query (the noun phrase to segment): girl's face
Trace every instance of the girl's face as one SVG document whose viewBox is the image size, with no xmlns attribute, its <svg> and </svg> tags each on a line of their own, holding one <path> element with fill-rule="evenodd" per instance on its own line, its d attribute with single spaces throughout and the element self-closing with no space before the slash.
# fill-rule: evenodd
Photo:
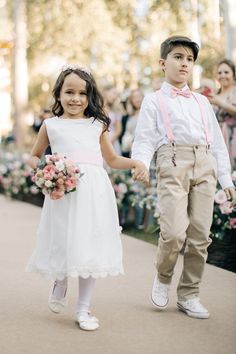
<svg viewBox="0 0 236 354">
<path fill-rule="evenodd" d="M 231 87 L 234 83 L 233 71 L 232 70 L 226 63 L 223 63 L 219 65 L 217 73 L 217 79 L 219 82 L 221 86 L 226 88 Z"/>
<path fill-rule="evenodd" d="M 133 92 L 131 97 L 130 99 L 132 104 L 136 110 L 139 110 L 140 109 L 143 98 L 143 95 L 141 91 L 137 90 Z"/>
<path fill-rule="evenodd" d="M 62 86 L 60 94 L 60 101 L 65 113 L 62 115 L 66 118 L 84 118 L 84 112 L 88 105 L 87 93 L 86 86 L 86 81 L 82 80 L 76 73 L 72 73 L 67 75 Z"/>
</svg>

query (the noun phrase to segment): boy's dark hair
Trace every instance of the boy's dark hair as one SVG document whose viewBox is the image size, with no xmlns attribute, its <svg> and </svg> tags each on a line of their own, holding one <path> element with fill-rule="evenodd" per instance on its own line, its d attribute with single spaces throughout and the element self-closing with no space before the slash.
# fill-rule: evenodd
<svg viewBox="0 0 236 354">
<path fill-rule="evenodd" d="M 77 68 L 76 69 L 68 68 L 60 73 L 57 79 L 52 92 L 54 100 L 52 107 L 52 111 L 55 116 L 59 116 L 63 115 L 64 111 L 60 101 L 60 95 L 63 84 L 67 76 L 72 73 L 76 74 L 79 77 L 86 82 L 86 90 L 88 102 L 88 105 L 84 113 L 86 117 L 93 117 L 105 125 L 105 130 L 108 130 L 110 123 L 110 119 L 105 112 L 103 108 L 104 104 L 103 98 L 97 87 L 96 83 L 93 77 L 90 73 L 84 71 Z"/>
<path fill-rule="evenodd" d="M 196 61 L 198 55 L 199 49 L 199 47 L 197 43 L 193 42 L 190 38 L 183 36 L 172 36 L 168 38 L 161 44 L 161 46 L 160 55 L 162 59 L 166 59 L 168 54 L 176 47 L 179 46 L 187 47 L 192 49 L 194 58 L 194 61 Z"/>
</svg>

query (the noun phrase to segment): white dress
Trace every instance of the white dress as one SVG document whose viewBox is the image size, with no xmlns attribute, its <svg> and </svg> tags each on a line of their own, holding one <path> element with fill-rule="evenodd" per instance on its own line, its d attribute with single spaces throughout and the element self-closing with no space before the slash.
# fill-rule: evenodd
<svg viewBox="0 0 236 354">
<path fill-rule="evenodd" d="M 46 196 L 42 211 L 40 222 L 37 234 L 37 244 L 27 266 L 26 270 L 40 273 L 49 278 L 62 279 L 66 276 L 76 277 L 80 276 L 84 278 L 91 276 L 95 278 L 123 274 L 122 257 L 122 248 L 120 235 L 121 231 L 119 225 L 118 214 L 115 196 L 111 183 L 103 164 L 99 140 L 103 128 L 103 124 L 93 118 L 81 119 L 63 119 L 55 117 L 44 120 L 52 151 L 62 154 L 71 158 L 77 163 L 84 174 L 79 181 L 77 190 L 65 195 L 62 199 L 52 200 Z"/>
</svg>

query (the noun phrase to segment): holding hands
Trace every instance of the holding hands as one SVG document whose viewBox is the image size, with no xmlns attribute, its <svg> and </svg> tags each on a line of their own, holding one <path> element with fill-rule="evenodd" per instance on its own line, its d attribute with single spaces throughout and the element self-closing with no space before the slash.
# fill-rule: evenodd
<svg viewBox="0 0 236 354">
<path fill-rule="evenodd" d="M 232 187 L 224 189 L 225 192 L 228 200 L 231 201 L 230 207 L 233 208 L 235 208 L 236 206 L 236 190 Z"/>
<path fill-rule="evenodd" d="M 144 184 L 148 185 L 149 181 L 149 172 L 144 164 L 140 161 L 135 160 L 134 162 L 134 166 L 132 170 L 132 176 L 134 181 L 138 181 L 143 183 Z"/>
</svg>

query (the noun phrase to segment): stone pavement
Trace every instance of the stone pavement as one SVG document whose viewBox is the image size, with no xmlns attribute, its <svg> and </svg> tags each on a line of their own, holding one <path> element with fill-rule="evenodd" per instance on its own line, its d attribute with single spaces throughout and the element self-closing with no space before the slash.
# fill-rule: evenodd
<svg viewBox="0 0 236 354">
<path fill-rule="evenodd" d="M 68 298 L 69 304 L 63 314 L 55 315 L 47 309 L 47 298 L 51 288 L 51 283 L 38 275 L 25 273 L 26 264 L 35 244 L 35 235 L 40 213 L 40 208 L 21 202 L 8 200 L 0 195 L 0 258 L 1 262 L 0 273 L 1 284 L 0 301 L 1 306 L 0 315 L 0 354 L 232 354 L 236 353 L 236 274 L 208 265 L 205 272 L 204 281 L 201 288 L 201 300 L 209 309 L 211 316 L 209 320 L 198 320 L 189 318 L 176 309 L 176 286 L 181 270 L 182 257 L 179 258 L 170 293 L 170 307 L 164 312 L 159 312 L 152 308 L 149 302 L 149 294 L 155 270 L 153 265 L 156 253 L 156 247 L 142 241 L 123 235 L 125 276 L 114 277 L 98 280 L 95 288 L 92 305 L 93 312 L 100 320 L 101 327 L 96 332 L 85 332 L 79 329 L 74 320 L 74 305 L 76 300 L 77 286 L 77 279 L 70 279 L 69 283 Z"/>
</svg>

